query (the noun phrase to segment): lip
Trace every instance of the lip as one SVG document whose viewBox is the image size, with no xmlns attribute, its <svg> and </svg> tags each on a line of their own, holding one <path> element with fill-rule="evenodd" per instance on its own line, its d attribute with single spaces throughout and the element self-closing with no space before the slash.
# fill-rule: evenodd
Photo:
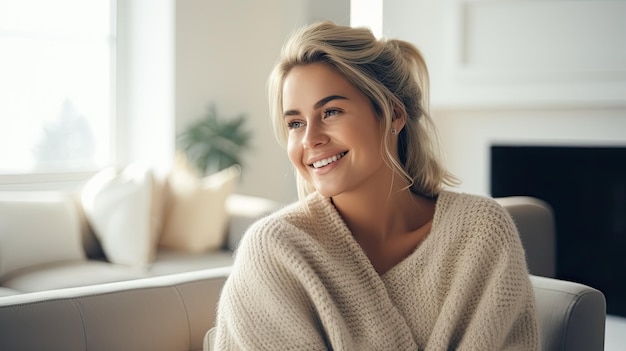
<svg viewBox="0 0 626 351">
<path fill-rule="evenodd" d="M 341 161 L 347 156 L 345 154 L 344 156 L 336 161 L 330 163 L 323 167 L 317 168 L 313 167 L 313 165 L 309 166 L 310 172 L 318 177 L 327 175 L 328 174 L 333 171 L 336 167 L 341 167 L 342 163 Z"/>
<path fill-rule="evenodd" d="M 315 169 L 313 166 L 314 163 L 343 153 L 342 159 L 349 152 L 346 150 L 344 151 L 340 151 L 327 153 L 317 156 L 309 158 L 305 164 L 309 167 Z M 334 163 L 338 161 L 333 162 Z"/>
</svg>

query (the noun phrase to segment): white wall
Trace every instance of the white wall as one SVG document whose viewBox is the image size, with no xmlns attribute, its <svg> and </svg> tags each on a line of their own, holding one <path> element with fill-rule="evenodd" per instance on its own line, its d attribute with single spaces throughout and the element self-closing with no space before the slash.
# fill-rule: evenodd
<svg viewBox="0 0 626 351">
<path fill-rule="evenodd" d="M 402 38 L 415 43 L 423 52 L 430 69 L 434 118 L 439 126 L 449 166 L 463 181 L 462 190 L 488 194 L 489 145 L 494 142 L 556 144 L 626 144 L 626 40 L 626 0 L 585 1 L 577 0 L 542 1 L 446 0 L 395 0 L 383 3 L 383 31 L 385 36 Z M 121 120 L 127 126 L 123 140 L 129 141 L 127 160 L 142 158 L 170 160 L 173 152 L 173 137 L 201 115 L 212 100 L 224 116 L 248 115 L 250 128 L 254 131 L 253 150 L 245 156 L 243 178 L 237 192 L 286 201 L 296 198 L 292 169 L 284 152 L 274 139 L 269 121 L 265 89 L 266 79 L 285 39 L 292 29 L 313 20 L 328 18 L 340 23 L 349 24 L 350 1 L 279 0 L 257 1 L 161 0 L 154 4 L 145 0 L 132 0 L 119 5 L 130 7 L 125 13 L 144 13 L 143 20 L 134 31 L 143 35 L 121 44 L 121 50 L 149 49 L 119 69 L 135 70 L 118 101 L 120 113 L 128 115 Z M 154 12 L 147 16 L 145 10 L 132 11 L 133 6 L 142 6 Z M 133 107 L 123 99 L 140 98 Z M 147 36 L 145 28 L 157 28 Z M 151 125 L 150 133 L 145 129 L 142 125 Z"/>
<path fill-rule="evenodd" d="M 489 146 L 493 143 L 583 145 L 626 145 L 626 0 L 589 1 L 569 0 L 537 1 L 529 0 L 507 1 L 483 0 L 397 0 L 384 2 L 383 17 L 384 35 L 409 40 L 421 49 L 430 68 L 433 115 L 439 128 L 449 168 L 463 180 L 460 190 L 484 194 L 489 194 Z"/>
<path fill-rule="evenodd" d="M 448 157 L 448 163 L 452 172 L 461 178 L 463 183 L 460 189 L 481 194 L 489 194 L 489 165 L 490 161 L 489 148 L 492 144 L 519 145 L 563 145 L 574 146 L 597 145 L 608 146 L 615 145 L 626 146 L 626 108 L 598 107 L 561 107 L 557 108 L 496 108 L 441 110 L 437 111 L 437 121 L 444 144 L 444 150 Z"/>
<path fill-rule="evenodd" d="M 116 162 L 119 167 L 136 161 L 145 164 L 164 172 L 171 166 L 174 154 L 174 36 L 173 0 L 126 0 L 117 2 L 117 29 L 118 33 L 117 52 L 117 87 L 116 96 L 117 124 L 115 129 L 117 134 Z"/>
<path fill-rule="evenodd" d="M 237 191 L 241 193 L 266 197 L 285 202 L 297 198 L 293 173 L 285 152 L 278 144 L 274 138 L 269 118 L 266 94 L 266 80 L 278 56 L 283 43 L 293 29 L 313 20 L 329 18 L 335 21 L 349 23 L 349 1 L 281 0 L 256 1 L 252 0 L 223 1 L 197 0 L 178 0 L 176 4 L 176 81 L 175 85 L 176 107 L 176 129 L 178 134 L 192 122 L 202 116 L 210 102 L 215 102 L 219 112 L 226 117 L 231 117 L 244 113 L 249 117 L 249 126 L 253 131 L 253 149 L 245 156 L 242 180 Z"/>
</svg>

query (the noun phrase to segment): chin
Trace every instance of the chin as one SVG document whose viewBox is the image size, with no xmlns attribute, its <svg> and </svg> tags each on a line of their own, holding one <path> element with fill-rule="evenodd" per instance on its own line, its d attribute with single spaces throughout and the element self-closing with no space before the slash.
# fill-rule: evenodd
<svg viewBox="0 0 626 351">
<path fill-rule="evenodd" d="M 339 195 L 341 192 L 337 189 L 331 189 L 327 187 L 315 187 L 316 191 L 323 196 L 329 198 Z"/>
</svg>

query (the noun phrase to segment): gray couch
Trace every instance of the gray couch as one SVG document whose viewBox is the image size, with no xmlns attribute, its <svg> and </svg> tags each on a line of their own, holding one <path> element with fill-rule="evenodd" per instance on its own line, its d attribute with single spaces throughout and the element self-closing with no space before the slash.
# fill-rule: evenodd
<svg viewBox="0 0 626 351">
<path fill-rule="evenodd" d="M 274 210 L 279 206 L 276 202 L 258 197 L 236 194 L 232 194 L 228 199 L 226 205 L 230 220 L 225 235 L 226 241 L 222 250 L 199 252 L 178 251 L 160 247 L 153 262 L 149 266 L 140 268 L 109 262 L 86 220 L 80 213 L 80 205 L 77 204 L 81 223 L 82 247 L 85 257 L 66 259 L 59 258 L 43 263 L 34 264 L 0 274 L 0 297 L 19 294 L 137 279 L 212 268 L 229 266 L 233 263 L 232 253 L 245 229 L 256 219 Z M 42 221 L 44 217 L 50 222 L 49 235 L 59 235 L 60 239 L 50 241 L 63 246 L 63 229 L 55 228 L 59 216 L 67 215 L 68 211 L 57 212 L 58 203 L 43 208 L 41 217 L 18 219 L 16 221 Z M 19 192 L 12 194 L 3 191 L 0 195 L 0 212 L 0 235 L 11 230 L 11 226 L 2 224 L 9 221 L 2 216 L 10 211 L 12 206 L 29 206 L 27 202 L 21 202 Z M 18 252 L 12 256 L 38 255 L 34 253 L 20 252 L 20 248 L 27 249 L 18 243 L 16 249 L 4 248 L 0 254 Z M 0 271 L 6 271 L 8 257 L 0 257 Z M 38 249 L 41 254 L 46 255 L 46 246 Z M 41 246 L 39 242 L 32 246 Z M 37 198 L 36 203 L 42 202 Z"/>
<path fill-rule="evenodd" d="M 96 350 L 135 350 L 168 351 L 201 350 L 204 335 L 213 324 L 215 309 L 220 290 L 229 272 L 227 267 L 126 281 L 9 296 L 0 298 L 0 350 L 57 350 L 61 351 Z"/>
<path fill-rule="evenodd" d="M 226 267 L 104 284 L 16 295 L 0 298 L 0 350 L 164 350 L 200 350 L 207 331 L 213 326 L 216 306 L 220 291 L 230 269 Z M 546 277 L 531 276 L 538 307 L 540 328 L 543 350 L 600 351 L 604 348 L 605 301 L 602 292 L 585 285 Z M 520 228 L 528 228 L 522 221 L 535 221 L 531 216 L 513 217 Z M 520 232 L 523 238 L 530 233 Z"/>
<path fill-rule="evenodd" d="M 215 268 L 206 270 L 113 283 L 17 295 L 0 298 L 0 350 L 61 350 L 65 351 L 92 350 L 139 350 L 164 351 L 201 350 L 204 336 L 214 323 L 216 305 L 221 288 L 229 272 L 229 268 Z M 603 351 L 604 329 L 604 297 L 600 292 L 585 285 L 543 277 L 531 276 L 538 305 L 543 350 L 594 351 Z"/>
</svg>

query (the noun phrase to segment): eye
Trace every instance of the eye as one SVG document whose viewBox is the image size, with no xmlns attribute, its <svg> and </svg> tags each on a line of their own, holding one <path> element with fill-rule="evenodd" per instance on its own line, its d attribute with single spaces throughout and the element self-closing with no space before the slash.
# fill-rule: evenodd
<svg viewBox="0 0 626 351">
<path fill-rule="evenodd" d="M 287 124 L 288 129 L 296 129 L 300 128 L 304 126 L 304 123 L 301 121 L 297 121 L 298 120 L 294 121 L 289 121 Z"/>
<path fill-rule="evenodd" d="M 341 109 L 333 108 L 328 108 L 324 110 L 324 117 L 330 117 L 334 115 L 338 114 L 343 111 L 339 110 Z"/>
</svg>

